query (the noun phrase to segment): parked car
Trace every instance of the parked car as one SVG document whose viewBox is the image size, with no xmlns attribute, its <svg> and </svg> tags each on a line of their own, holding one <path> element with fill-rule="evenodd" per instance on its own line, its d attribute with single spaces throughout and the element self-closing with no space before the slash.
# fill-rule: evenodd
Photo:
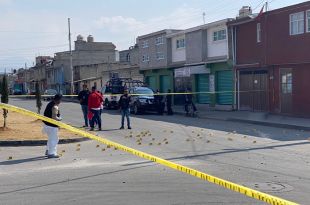
<svg viewBox="0 0 310 205">
<path fill-rule="evenodd" d="M 18 89 L 14 89 L 13 91 L 13 95 L 22 95 L 23 94 L 22 90 Z"/>
<path fill-rule="evenodd" d="M 118 102 L 120 98 L 120 97 L 124 92 L 125 89 L 128 89 L 135 86 L 142 86 L 145 84 L 141 81 L 137 80 L 133 80 L 130 78 L 113 78 L 107 82 L 105 86 L 103 86 L 101 91 L 104 97 L 104 104 L 105 108 L 110 109 L 117 109 L 118 107 Z"/>
<path fill-rule="evenodd" d="M 54 95 L 58 94 L 58 92 L 56 90 L 52 89 L 48 89 L 46 90 L 45 90 L 43 98 L 43 100 L 51 100 L 52 99 Z"/>
<path fill-rule="evenodd" d="M 29 95 L 35 95 L 36 93 L 36 91 L 34 90 L 30 90 L 29 93 Z"/>
<path fill-rule="evenodd" d="M 154 111 L 156 110 L 156 106 L 154 100 L 154 94 L 153 90 L 147 87 L 133 87 L 129 89 L 129 94 L 133 95 L 132 96 L 132 100 L 130 108 L 131 108 L 131 112 L 136 115 L 136 114 L 143 113 L 147 111 Z"/>
</svg>

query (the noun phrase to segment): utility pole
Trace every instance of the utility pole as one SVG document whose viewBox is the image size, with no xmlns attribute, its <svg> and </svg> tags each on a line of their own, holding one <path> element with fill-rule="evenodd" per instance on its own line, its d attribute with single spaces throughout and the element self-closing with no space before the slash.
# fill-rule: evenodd
<svg viewBox="0 0 310 205">
<path fill-rule="evenodd" d="M 268 10 L 269 3 L 268 0 L 267 0 L 265 4 L 265 12 L 269 11 Z"/>
<path fill-rule="evenodd" d="M 203 15 L 203 24 L 207 23 L 205 21 L 205 19 L 206 13 L 204 11 L 202 15 Z"/>
<path fill-rule="evenodd" d="M 70 64 L 71 76 L 71 87 L 70 85 L 71 91 L 71 95 L 75 94 L 74 93 L 74 84 L 73 80 L 74 78 L 74 74 L 72 60 L 72 55 L 71 40 L 71 33 L 70 22 L 70 18 L 68 18 L 68 28 L 69 34 L 68 38 L 69 42 L 70 60 Z"/>
</svg>

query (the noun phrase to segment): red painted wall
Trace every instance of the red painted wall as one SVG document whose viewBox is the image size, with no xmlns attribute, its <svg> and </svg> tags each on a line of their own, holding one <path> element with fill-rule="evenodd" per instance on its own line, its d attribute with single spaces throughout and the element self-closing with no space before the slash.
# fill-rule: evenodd
<svg viewBox="0 0 310 205">
<path fill-rule="evenodd" d="M 304 117 L 310 117 L 310 64 L 301 64 L 299 65 L 287 65 L 275 66 L 269 69 L 269 73 L 270 77 L 273 76 L 273 80 L 270 80 L 269 89 L 270 90 L 269 95 L 270 99 L 269 103 L 270 107 L 270 111 L 276 113 L 280 113 L 281 105 L 281 101 L 280 97 L 281 93 L 280 88 L 280 68 L 292 68 L 293 81 L 292 94 L 292 115 Z"/>
<path fill-rule="evenodd" d="M 240 25 L 239 24 L 236 28 L 236 51 L 237 49 L 236 57 L 237 65 L 243 64 L 262 63 L 262 62 L 264 58 L 263 48 L 263 44 L 261 43 L 257 43 L 256 30 L 256 28 L 257 22 L 251 22 Z"/>
<path fill-rule="evenodd" d="M 306 18 L 306 11 L 310 9 L 310 2 L 306 2 L 298 5 L 277 10 L 270 12 L 263 16 L 262 21 L 266 22 L 267 28 L 266 32 L 267 38 L 267 64 L 282 64 L 295 63 L 310 62 L 310 32 L 307 33 L 305 28 L 305 33 L 297 35 L 290 35 L 290 14 L 300 12 L 304 12 Z M 305 26 L 306 28 L 306 19 L 305 21 Z"/>
<path fill-rule="evenodd" d="M 305 64 L 297 66 L 296 67 L 293 71 L 293 111 L 295 115 L 310 117 L 310 64 Z"/>
<path fill-rule="evenodd" d="M 310 117 L 310 32 L 307 32 L 306 28 L 307 24 L 306 17 L 306 11 L 310 9 L 310 1 L 307 2 L 303 3 L 265 13 L 258 19 L 257 19 L 237 25 L 233 21 L 232 24 L 236 30 L 236 51 L 237 49 L 236 58 L 236 65 L 260 63 L 254 67 L 264 68 L 267 67 L 269 74 L 269 108 L 271 112 L 279 113 L 281 111 L 280 86 L 280 78 L 279 74 L 280 68 L 293 68 L 293 78 L 292 115 Z M 290 14 L 301 12 L 303 10 L 305 17 L 305 33 L 297 35 L 290 35 Z M 261 23 L 261 43 L 257 43 L 257 23 Z M 251 68 L 252 67 L 239 67 L 240 70 Z"/>
</svg>

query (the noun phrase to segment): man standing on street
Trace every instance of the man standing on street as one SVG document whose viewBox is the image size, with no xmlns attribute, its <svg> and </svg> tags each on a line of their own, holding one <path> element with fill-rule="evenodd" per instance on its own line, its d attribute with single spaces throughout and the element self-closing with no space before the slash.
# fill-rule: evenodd
<svg viewBox="0 0 310 205">
<path fill-rule="evenodd" d="M 126 115 L 128 129 L 132 129 L 130 125 L 130 108 L 131 96 L 128 95 L 128 89 L 124 90 L 124 94 L 120 97 L 119 104 L 121 111 L 122 117 L 121 121 L 121 125 L 120 129 L 124 129 L 124 119 Z"/>
<path fill-rule="evenodd" d="M 98 126 L 100 132 L 102 130 L 101 123 L 101 106 L 103 102 L 103 96 L 97 91 L 95 86 L 92 87 L 92 91 L 90 94 L 88 98 L 88 112 L 91 112 L 93 115 L 92 119 L 90 121 L 90 127 L 91 127 L 90 131 L 94 131 L 95 122 Z"/>
<path fill-rule="evenodd" d="M 86 84 L 83 85 L 83 89 L 78 95 L 78 99 L 80 102 L 81 107 L 82 109 L 84 120 L 84 126 L 82 127 L 88 127 L 88 116 L 87 118 L 88 110 L 88 103 L 89 91 Z"/>
<path fill-rule="evenodd" d="M 156 106 L 157 113 L 160 115 L 163 115 L 164 111 L 164 100 L 162 95 L 160 94 L 159 89 L 157 89 L 155 95 L 154 94 L 154 99 Z"/>
<path fill-rule="evenodd" d="M 197 111 L 197 109 L 193 101 L 193 96 L 191 92 L 191 90 L 187 89 L 185 91 L 186 95 L 185 93 L 185 107 L 186 115 L 192 114 L 188 112 L 190 112 L 190 109 L 191 107 L 191 111 L 194 113 L 198 112 Z"/>
<path fill-rule="evenodd" d="M 57 145 L 59 140 L 58 135 L 58 126 L 48 122 L 44 121 L 43 121 L 45 125 L 44 126 L 43 130 L 48 136 L 46 154 L 48 158 L 59 158 L 59 156 L 57 153 Z M 62 121 L 61 120 L 59 109 L 59 105 L 61 101 L 62 96 L 58 94 L 56 94 L 51 102 L 48 103 L 44 112 L 44 116 L 58 121 Z"/>
<path fill-rule="evenodd" d="M 171 93 L 171 89 L 168 89 L 168 95 L 167 93 L 166 98 L 167 112 L 168 115 L 173 115 L 172 104 L 172 95 L 169 93 Z"/>
</svg>

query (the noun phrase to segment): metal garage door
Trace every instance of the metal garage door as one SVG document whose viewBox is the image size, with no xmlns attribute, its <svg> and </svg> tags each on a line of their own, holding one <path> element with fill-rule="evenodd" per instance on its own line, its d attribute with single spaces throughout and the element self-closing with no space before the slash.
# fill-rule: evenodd
<svg viewBox="0 0 310 205">
<path fill-rule="evenodd" d="M 233 88 L 233 76 L 232 71 L 221 71 L 217 72 L 217 91 L 219 92 L 217 95 L 217 104 L 222 105 L 232 105 L 233 101 L 233 92 L 232 94 Z"/>
<path fill-rule="evenodd" d="M 267 111 L 268 109 L 268 72 L 265 70 L 256 70 L 252 71 L 240 71 L 239 82 L 239 91 L 240 91 L 239 95 L 240 105 L 239 109 L 242 110 L 263 111 Z"/>
<path fill-rule="evenodd" d="M 166 75 L 162 75 L 161 77 L 160 75 L 160 91 L 161 93 L 165 93 L 169 90 L 167 89 L 171 89 L 171 85 L 170 76 Z"/>
<path fill-rule="evenodd" d="M 207 74 L 200 74 L 196 76 L 197 82 L 197 91 L 200 92 L 209 92 L 209 75 Z M 210 100 L 209 93 L 205 94 L 199 94 L 197 95 L 197 99 L 198 103 L 205 104 L 209 104 L 210 102 Z"/>
<path fill-rule="evenodd" d="M 155 91 L 157 89 L 156 86 L 156 77 L 154 76 L 148 76 L 147 75 L 146 80 L 147 85 Z"/>
</svg>

